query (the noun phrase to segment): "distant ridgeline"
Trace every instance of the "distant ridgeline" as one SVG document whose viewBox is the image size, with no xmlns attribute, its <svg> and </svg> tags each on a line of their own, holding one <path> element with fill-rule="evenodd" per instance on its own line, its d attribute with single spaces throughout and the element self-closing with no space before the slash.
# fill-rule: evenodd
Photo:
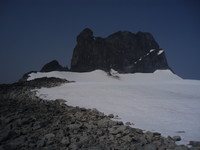
<svg viewBox="0 0 200 150">
<path fill-rule="evenodd" d="M 77 36 L 77 44 L 74 49 L 72 58 L 71 63 L 71 71 L 80 72 L 84 72 L 91 71 L 96 69 L 100 69 L 108 71 L 112 68 L 120 73 L 133 73 L 138 72 L 149 73 L 153 72 L 158 69 L 170 69 L 167 62 L 164 51 L 158 47 L 159 46 L 150 33 L 140 32 L 135 34 L 127 31 L 120 31 L 113 34 L 105 38 L 98 37 L 94 37 L 92 29 L 86 28 Z"/>
<path fill-rule="evenodd" d="M 168 65 L 167 60 L 165 56 L 164 50 L 160 49 L 159 46 L 150 33 L 140 32 L 135 34 L 127 31 L 120 31 L 113 34 L 105 38 L 98 37 L 94 37 L 91 29 L 85 28 L 77 37 L 77 44 L 74 49 L 72 58 L 71 63 L 71 69 L 66 68 L 68 67 L 63 67 L 55 60 L 52 61 L 43 66 L 40 72 L 62 71 L 86 72 L 100 69 L 106 71 L 110 71 L 111 68 L 121 73 L 133 73 L 138 72 L 147 73 L 151 73 L 158 69 L 170 69 Z M 28 73 L 23 76 L 28 77 L 27 76 Z"/>
</svg>

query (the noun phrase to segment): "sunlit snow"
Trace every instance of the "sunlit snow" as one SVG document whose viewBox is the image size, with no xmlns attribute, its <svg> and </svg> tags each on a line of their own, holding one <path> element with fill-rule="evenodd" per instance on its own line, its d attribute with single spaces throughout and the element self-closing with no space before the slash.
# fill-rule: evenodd
<svg viewBox="0 0 200 150">
<path fill-rule="evenodd" d="M 156 54 L 158 55 L 162 54 L 164 51 L 165 50 L 158 50 L 160 51 Z"/>
<path fill-rule="evenodd" d="M 150 52 L 151 54 L 151 52 L 155 51 L 155 49 L 151 49 Z"/>
<path fill-rule="evenodd" d="M 67 104 L 73 106 L 77 106 L 89 108 L 95 108 L 104 113 L 118 115 L 123 122 L 130 122 L 135 124 L 134 127 L 140 128 L 146 131 L 154 131 L 162 133 L 163 136 L 169 136 L 180 135 L 182 139 L 181 143 L 187 144 L 191 140 L 196 140 L 200 141 L 200 81 L 196 80 L 184 80 L 179 77 L 168 70 L 158 70 L 153 73 L 118 74 L 112 70 L 111 76 L 113 74 L 119 78 L 110 76 L 102 70 L 96 70 L 96 71 L 85 73 L 64 72 L 34 73 L 30 74 L 30 78 L 28 80 L 45 76 L 50 77 L 57 77 L 66 79 L 71 81 L 75 81 L 77 82 L 67 83 L 58 87 L 38 89 L 37 95 L 42 98 L 51 100 L 60 99 L 65 99 Z"/>
</svg>

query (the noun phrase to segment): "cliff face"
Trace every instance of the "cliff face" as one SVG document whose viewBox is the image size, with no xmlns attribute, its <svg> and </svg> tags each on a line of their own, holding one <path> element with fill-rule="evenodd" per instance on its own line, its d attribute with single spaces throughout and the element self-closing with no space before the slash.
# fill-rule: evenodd
<svg viewBox="0 0 200 150">
<path fill-rule="evenodd" d="M 141 72 L 148 73 L 153 72 L 158 69 L 169 69 L 165 55 L 164 51 L 159 48 L 159 46 L 150 33 L 139 32 L 135 34 L 130 32 L 124 31 L 120 31 L 113 34 L 105 38 L 98 37 L 94 37 L 91 29 L 85 28 L 77 37 L 77 44 L 74 49 L 72 58 L 71 63 L 71 70 L 79 72 L 91 71 L 97 69 L 101 69 L 107 71 L 112 68 L 122 73 L 128 73 Z"/>
</svg>

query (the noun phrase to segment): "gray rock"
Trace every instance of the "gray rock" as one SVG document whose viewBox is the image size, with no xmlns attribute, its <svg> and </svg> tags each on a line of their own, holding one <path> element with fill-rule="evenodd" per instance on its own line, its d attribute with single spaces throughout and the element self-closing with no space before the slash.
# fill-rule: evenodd
<svg viewBox="0 0 200 150">
<path fill-rule="evenodd" d="M 72 143 L 73 144 L 70 144 L 69 148 L 72 150 L 77 150 L 78 148 L 76 144 Z"/>
<path fill-rule="evenodd" d="M 190 150 L 200 150 L 200 147 L 191 147 Z"/>
<path fill-rule="evenodd" d="M 200 147 L 200 141 L 191 141 L 190 140 L 189 145 L 192 145 L 194 147 Z"/>
<path fill-rule="evenodd" d="M 61 141 L 61 142 L 63 145 L 67 145 L 70 144 L 69 138 L 67 137 L 63 137 Z"/>
<path fill-rule="evenodd" d="M 185 146 L 177 146 L 173 149 L 176 150 L 187 150 L 189 149 Z"/>
<path fill-rule="evenodd" d="M 144 150 L 156 150 L 156 146 L 152 144 L 148 144 L 144 146 Z"/>
<path fill-rule="evenodd" d="M 90 139 L 89 138 L 88 136 L 80 136 L 80 137 L 79 141 L 80 139 L 79 144 L 84 145 L 84 144 L 88 144 Z"/>
<path fill-rule="evenodd" d="M 122 126 L 124 125 L 117 127 L 118 126 L 110 128 L 109 131 L 110 133 L 115 135 L 121 133 L 125 133 L 127 129 L 127 126 Z"/>
<path fill-rule="evenodd" d="M 43 147 L 45 144 L 45 140 L 43 139 L 39 140 L 37 143 L 37 147 L 40 148 L 38 147 Z"/>
<path fill-rule="evenodd" d="M 128 126 L 132 125 L 131 122 L 126 122 L 125 124 Z"/>
<path fill-rule="evenodd" d="M 132 141 L 132 137 L 128 136 L 130 135 L 125 135 L 127 136 L 124 136 L 121 138 L 123 141 L 130 142 Z"/>
<path fill-rule="evenodd" d="M 149 72 L 153 72 L 158 69 L 169 69 L 166 58 L 164 52 L 159 53 L 160 49 L 159 46 L 150 33 L 140 32 L 135 34 L 127 31 L 120 31 L 113 34 L 105 38 L 98 37 L 94 37 L 92 29 L 86 28 L 77 36 L 77 44 L 74 49 L 72 58 L 71 63 L 71 70 L 79 72 L 91 71 L 96 69 L 100 69 L 108 71 L 112 68 L 120 73 L 122 72 L 125 73 L 142 72 L 146 73 Z"/>
<path fill-rule="evenodd" d="M 181 137 L 179 136 L 174 136 L 171 138 L 175 141 L 181 141 Z"/>
<path fill-rule="evenodd" d="M 153 136 L 161 136 L 161 134 L 157 132 L 153 132 Z"/>
<path fill-rule="evenodd" d="M 117 125 L 123 125 L 123 122 L 121 121 L 117 121 Z"/>
<path fill-rule="evenodd" d="M 119 125 L 118 124 L 118 122 L 116 121 L 108 120 L 108 126 L 111 127 Z"/>
<path fill-rule="evenodd" d="M 122 134 L 120 133 L 115 136 L 118 138 L 122 137 Z"/>
<path fill-rule="evenodd" d="M 56 131 L 56 137 L 60 138 L 64 137 L 64 132 L 61 128 L 57 133 Z"/>
<path fill-rule="evenodd" d="M 148 142 L 152 142 L 153 138 L 153 133 L 148 131 L 149 132 L 146 132 L 145 136 Z"/>
<path fill-rule="evenodd" d="M 49 140 L 55 137 L 55 134 L 51 133 L 47 134 L 43 137 L 48 140 Z"/>
<path fill-rule="evenodd" d="M 77 130 L 82 126 L 79 124 L 72 124 L 68 125 L 68 128 L 73 131 L 73 130 Z"/>
<path fill-rule="evenodd" d="M 141 144 L 147 144 L 147 140 L 146 140 L 145 136 L 141 136 L 137 139 L 139 140 Z"/>
<path fill-rule="evenodd" d="M 114 115 L 113 114 L 109 114 L 108 117 L 110 118 L 114 118 Z"/>
<path fill-rule="evenodd" d="M 104 128 L 108 127 L 108 119 L 102 119 L 98 121 L 97 124 L 100 128 Z"/>
<path fill-rule="evenodd" d="M 151 142 L 158 147 L 162 146 L 162 144 L 160 140 L 156 140 L 158 141 Z"/>
</svg>

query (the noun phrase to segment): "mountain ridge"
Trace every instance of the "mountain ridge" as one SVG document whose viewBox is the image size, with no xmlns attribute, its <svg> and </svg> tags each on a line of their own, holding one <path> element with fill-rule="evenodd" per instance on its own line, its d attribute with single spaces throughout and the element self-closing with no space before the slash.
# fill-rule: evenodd
<svg viewBox="0 0 200 150">
<path fill-rule="evenodd" d="M 158 69 L 172 69 L 168 65 L 164 50 L 160 49 L 158 44 L 150 33 L 144 32 L 138 32 L 135 34 L 128 31 L 119 31 L 110 35 L 105 38 L 99 37 L 95 37 L 92 30 L 86 27 L 77 37 L 77 44 L 74 49 L 73 54 L 71 61 L 71 71 L 79 72 L 83 72 L 92 71 L 97 69 L 101 69 L 105 71 L 109 71 L 112 68 L 117 71 L 121 73 L 134 73 L 136 72 L 151 73 Z"/>
</svg>

